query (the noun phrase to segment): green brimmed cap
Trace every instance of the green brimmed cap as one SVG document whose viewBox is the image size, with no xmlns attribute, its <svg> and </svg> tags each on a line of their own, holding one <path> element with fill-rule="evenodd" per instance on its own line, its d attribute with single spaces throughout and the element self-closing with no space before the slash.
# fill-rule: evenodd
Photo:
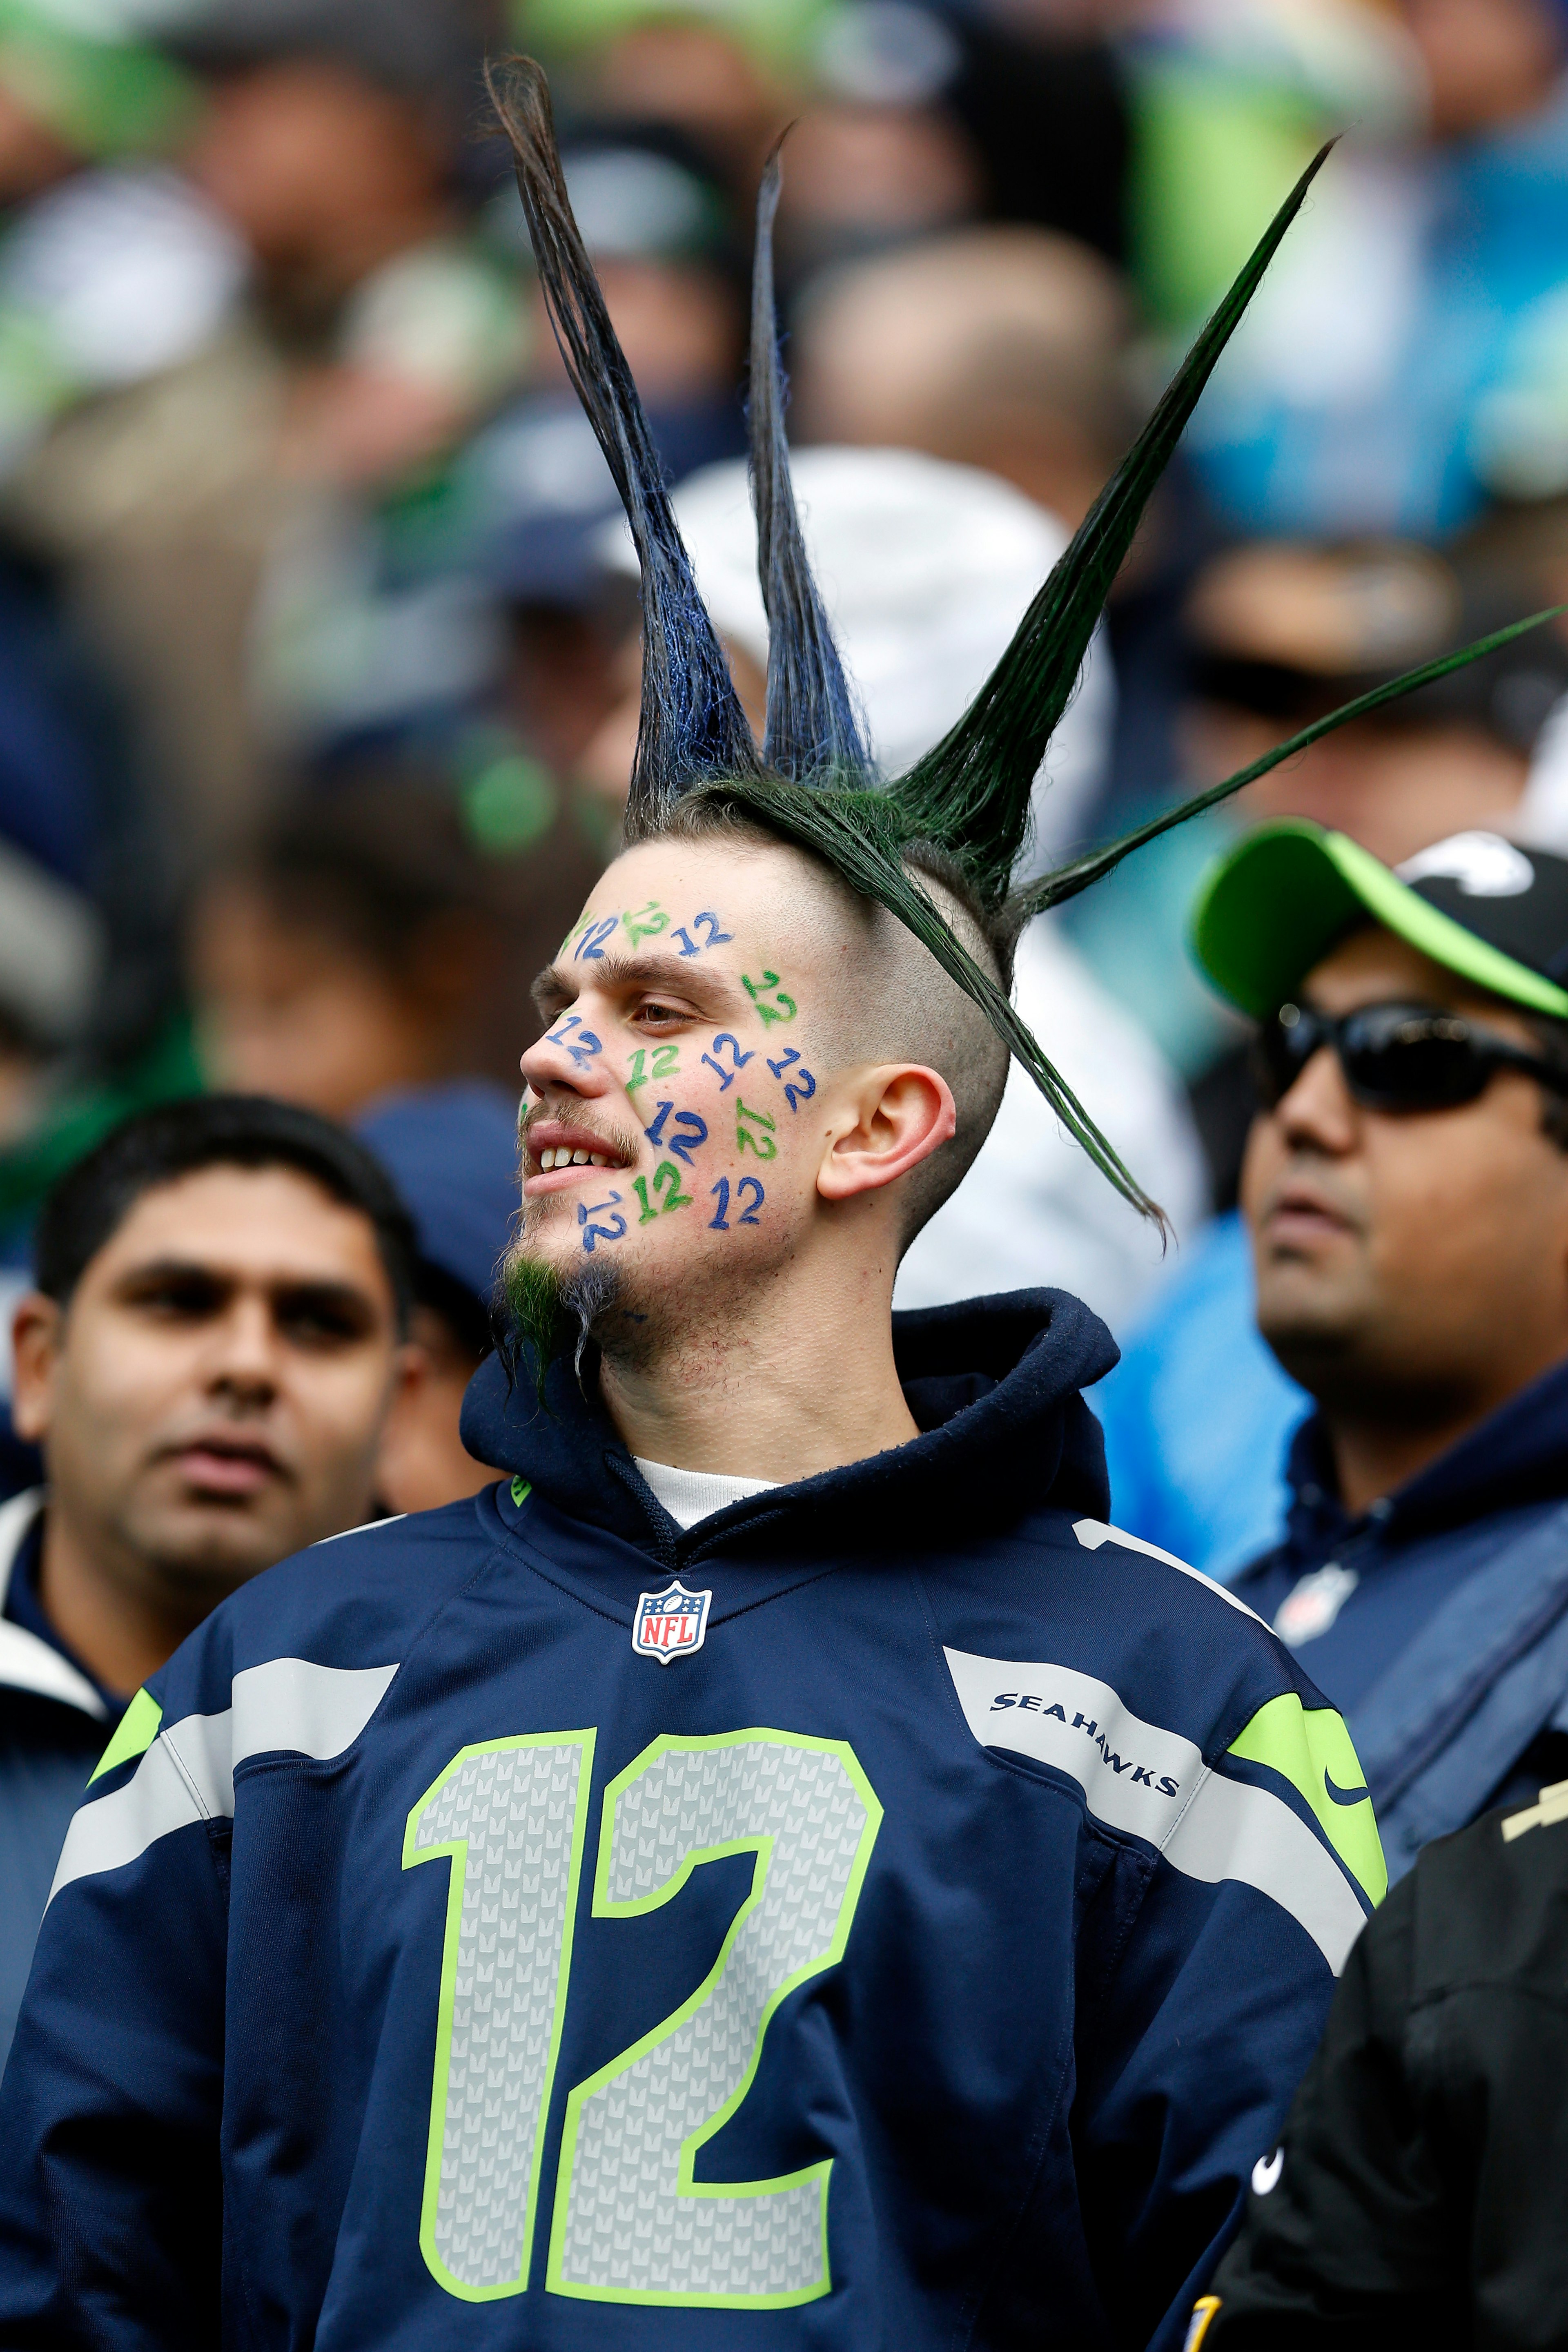
<svg viewBox="0 0 1568 2352">
<path fill-rule="evenodd" d="M 1568 1020 L 1568 860 L 1486 832 L 1465 832 L 1431 845 L 1393 870 L 1345 835 L 1300 819 L 1261 826 L 1218 861 L 1200 887 L 1190 927 L 1193 951 L 1202 970 L 1222 994 L 1246 1013 L 1261 1020 L 1293 995 L 1309 971 L 1344 935 L 1371 919 L 1473 985 L 1539 1013 Z"/>
</svg>

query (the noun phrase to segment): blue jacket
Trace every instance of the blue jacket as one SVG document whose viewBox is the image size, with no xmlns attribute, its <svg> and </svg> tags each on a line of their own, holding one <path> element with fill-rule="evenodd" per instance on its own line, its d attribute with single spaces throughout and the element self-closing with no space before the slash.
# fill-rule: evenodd
<svg viewBox="0 0 1568 2352">
<path fill-rule="evenodd" d="M 1121 1361 L 1093 1393 L 1092 1407 L 1104 1430 L 1108 1469 L 1118 1518 L 1129 1528 L 1227 1583 L 1280 1534 L 1288 1504 L 1284 1465 L 1291 1433 L 1311 1409 L 1311 1399 L 1284 1372 L 1257 1329 L 1251 1248 L 1240 1215 L 1233 1210 L 1213 1220 L 1197 1238 L 1123 1347 Z"/>
<path fill-rule="evenodd" d="M 1297 1433 L 1287 1465 L 1291 1496 L 1286 1540 L 1247 1569 L 1231 1588 L 1281 1633 L 1347 1718 L 1375 1804 L 1392 1876 L 1400 1876 L 1427 1840 L 1457 1830 L 1492 1806 L 1532 1798 L 1540 1785 L 1568 1776 L 1568 1362 L 1537 1380 L 1402 1488 L 1354 1519 L 1336 1501 L 1321 1427 L 1314 1416 Z"/>
<path fill-rule="evenodd" d="M 1103 1326 L 1062 1294 L 1030 1293 L 899 1318 L 899 1367 L 921 1436 L 894 1451 L 731 1507 L 681 1533 L 565 1366 L 552 1371 L 547 1413 L 490 1363 L 469 1391 L 464 1442 L 517 1475 L 459 1506 L 337 1538 L 262 1576 L 222 1605 L 134 1703 L 68 1835 L 0 2103 L 0 2347 L 162 2352 L 210 2347 L 635 2352 L 1175 2344 L 1320 2032 L 1336 1971 L 1382 1882 L 1370 1804 L 1327 1800 L 1360 1779 L 1344 1731 L 1269 1632 L 1218 1587 L 1109 1529 L 1100 1436 L 1079 1391 L 1114 1355 Z"/>
<path fill-rule="evenodd" d="M 61 1845 L 89 1779 L 114 1727 L 119 1710 L 60 1650 L 25 1622 L 37 1612 L 13 1606 L 15 1586 L 43 1505 L 43 1492 L 35 1488 L 0 1503 L 0 2065 L 8 2049 Z"/>
</svg>

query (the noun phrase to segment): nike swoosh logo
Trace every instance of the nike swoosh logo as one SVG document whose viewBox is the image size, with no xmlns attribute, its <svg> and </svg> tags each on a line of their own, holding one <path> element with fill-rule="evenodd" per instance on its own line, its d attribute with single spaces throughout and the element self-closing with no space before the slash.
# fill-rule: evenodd
<svg viewBox="0 0 1568 2352">
<path fill-rule="evenodd" d="M 1325 1768 L 1323 1777 L 1326 1792 L 1332 1801 L 1342 1806 L 1351 1806 L 1358 1804 L 1368 1798 L 1369 1792 L 1365 1784 L 1349 1790 L 1338 1787 Z"/>
<path fill-rule="evenodd" d="M 1251 2174 L 1251 2186 L 1257 2196 L 1268 2196 L 1278 2183 L 1282 2170 L 1283 2150 L 1281 2146 L 1268 2160 L 1260 2159 L 1256 2162 Z"/>
</svg>

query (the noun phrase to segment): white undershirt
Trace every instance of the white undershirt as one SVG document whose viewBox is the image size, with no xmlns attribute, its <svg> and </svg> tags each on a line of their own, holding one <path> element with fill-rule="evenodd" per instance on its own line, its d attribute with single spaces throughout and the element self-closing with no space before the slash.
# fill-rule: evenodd
<svg viewBox="0 0 1568 2352">
<path fill-rule="evenodd" d="M 772 1489 L 779 1482 L 685 1469 L 634 1456 L 637 1468 L 664 1509 L 684 1531 L 706 1517 L 741 1500 Z"/>
</svg>

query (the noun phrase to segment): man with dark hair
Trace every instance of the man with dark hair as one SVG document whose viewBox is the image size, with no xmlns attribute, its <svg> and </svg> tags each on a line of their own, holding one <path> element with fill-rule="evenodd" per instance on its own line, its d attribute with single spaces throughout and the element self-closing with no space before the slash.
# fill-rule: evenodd
<svg viewBox="0 0 1568 2352">
<path fill-rule="evenodd" d="M 44 1207 L 35 1239 L 35 1286 L 16 1309 L 14 1420 L 43 1450 L 47 1483 L 0 1508 L 0 2048 L 8 2044 L 60 1843 L 88 1777 L 134 1692 L 223 1598 L 279 1558 L 369 1517 L 381 1426 L 402 1380 L 412 1290 L 412 1234 L 392 1185 L 362 1146 L 312 1114 L 263 1099 L 223 1096 L 163 1106 L 126 1122 L 60 1180 Z"/>
<path fill-rule="evenodd" d="M 1289 1531 L 1233 1587 L 1293 1650 L 1349 1720 L 1396 1878 L 1427 1841 L 1568 1776 L 1568 861 L 1480 830 L 1453 835 L 1390 869 L 1344 835 L 1299 821 L 1262 828 L 1228 855 L 1209 882 L 1194 922 L 1198 956 L 1219 989 L 1261 1024 L 1256 1059 L 1262 1105 L 1249 1135 L 1242 1179 L 1262 1337 L 1318 1405 L 1291 1447 Z"/>
</svg>

